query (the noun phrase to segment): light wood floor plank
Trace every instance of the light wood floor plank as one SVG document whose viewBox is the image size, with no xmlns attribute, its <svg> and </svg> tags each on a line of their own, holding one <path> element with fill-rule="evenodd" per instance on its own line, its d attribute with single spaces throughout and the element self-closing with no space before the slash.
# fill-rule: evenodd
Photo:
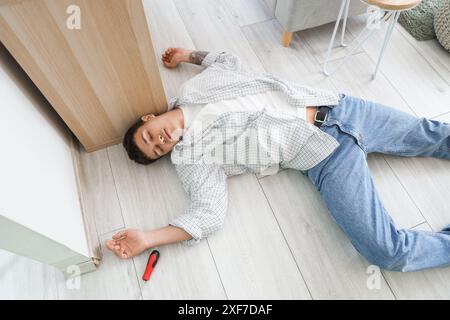
<svg viewBox="0 0 450 320">
<path fill-rule="evenodd" d="M 125 222 L 127 228 L 154 229 L 166 226 L 172 219 L 181 214 L 188 204 L 188 199 L 177 177 L 175 170 L 168 157 L 160 160 L 149 166 L 138 165 L 128 160 L 125 152 L 121 146 L 116 146 L 108 149 Z M 161 256 L 158 267 L 148 284 L 140 283 L 144 299 L 222 299 L 226 297 L 212 256 L 206 240 L 197 245 L 190 247 L 178 244 L 159 248 Z M 138 275 L 142 277 L 148 258 L 148 254 L 142 254 L 134 259 Z"/>
<path fill-rule="evenodd" d="M 399 24 L 396 27 L 399 32 L 408 40 L 423 57 L 446 82 L 450 86 L 450 53 L 446 50 L 440 44 L 437 39 L 433 39 L 425 41 L 418 41 L 414 38 Z"/>
<path fill-rule="evenodd" d="M 132 260 L 123 260 L 118 258 L 105 247 L 105 241 L 111 237 L 113 233 L 108 233 L 100 237 L 101 247 L 103 258 L 101 264 L 95 272 L 85 274 L 81 277 L 79 289 L 75 288 L 67 287 L 65 275 L 56 269 L 55 275 L 58 285 L 58 293 L 59 299 L 75 300 L 80 299 L 90 300 L 99 299 L 105 299 L 134 300 L 142 298 L 134 265 Z"/>
<path fill-rule="evenodd" d="M 334 22 L 314 28 L 307 29 L 297 32 L 300 42 L 308 46 L 310 51 L 321 65 L 324 63 L 330 40 L 335 26 Z M 341 58 L 350 53 L 351 47 L 347 46 L 341 46 L 341 30 L 339 27 L 330 55 L 329 61 L 333 61 Z M 350 44 L 355 38 L 352 33 L 346 31 L 344 44 Z M 357 54 L 364 51 L 361 47 L 352 54 Z"/>
<path fill-rule="evenodd" d="M 230 299 L 311 299 L 310 295 L 281 231 L 258 182 L 255 176 L 251 174 L 230 178 L 228 182 L 229 188 L 229 205 L 224 229 L 208 239 L 212 251 L 225 288 Z"/>
<path fill-rule="evenodd" d="M 109 160 L 106 149 L 91 153 L 87 153 L 82 150 L 80 156 L 81 168 L 80 173 L 83 192 L 83 203 L 88 215 L 93 216 L 95 221 L 95 226 L 99 235 L 124 227 L 124 223 L 112 173 Z"/>
<path fill-rule="evenodd" d="M 60 271 L 55 268 L 3 250 L 0 250 L 0 300 L 9 300 L 22 299 L 26 300 L 47 299 L 58 299 L 57 284 L 54 278 L 54 273 Z"/>
<path fill-rule="evenodd" d="M 413 200 L 427 221 L 434 230 L 440 230 L 450 223 L 450 204 L 448 200 L 448 190 L 450 190 L 450 162 L 446 160 L 430 158 L 413 158 L 389 156 L 385 156 L 386 159 L 398 178 Z"/>
<path fill-rule="evenodd" d="M 190 49 L 196 49 L 179 14 L 177 9 L 172 0 L 161 1 L 159 0 L 143 0 L 143 4 L 152 38 L 153 45 L 158 62 L 159 71 L 161 76 L 167 99 L 177 95 L 180 88 L 183 83 L 193 77 L 203 69 L 202 67 L 190 64 L 186 64 L 182 63 L 179 67 L 172 69 L 165 68 L 160 58 L 167 48 L 172 47 L 178 47 Z"/>
<path fill-rule="evenodd" d="M 447 83 L 414 48 L 397 29 L 394 29 L 389 46 L 386 51 L 380 69 L 380 73 L 384 74 L 418 116 L 432 117 L 439 114 L 450 111 L 450 87 Z M 363 46 L 366 53 L 370 56 L 373 61 L 377 61 L 384 37 L 385 25 L 381 29 L 376 31 L 374 35 Z M 356 35 L 365 24 L 365 20 L 362 16 L 358 18 L 349 19 L 348 23 L 349 31 Z M 350 59 L 349 64 L 353 63 Z"/>
<path fill-rule="evenodd" d="M 338 88 L 338 91 L 349 95 L 380 103 L 410 114 L 415 115 L 414 111 L 409 106 L 388 79 L 383 74 L 379 74 L 375 80 L 371 80 L 372 69 L 375 65 L 365 52 L 360 54 L 354 55 L 351 59 L 351 63 L 344 65 L 341 70 L 330 77 L 331 82 Z M 332 61 L 329 65 L 332 70 L 340 61 Z"/>
<path fill-rule="evenodd" d="M 217 0 L 211 0 L 207 1 L 199 0 L 174 0 L 176 5 L 192 40 L 198 50 L 215 51 L 228 51 L 239 55 L 242 61 L 244 67 L 251 69 L 258 72 L 264 72 L 264 69 L 245 38 L 238 24 L 237 24 L 230 11 L 223 1 Z"/>
<path fill-rule="evenodd" d="M 370 154 L 368 157 L 368 162 L 371 173 L 373 177 L 377 192 L 382 200 L 384 206 L 399 228 L 411 228 L 426 221 L 406 190 L 402 185 L 391 168 L 389 166 L 384 157 L 380 154 Z"/>
<path fill-rule="evenodd" d="M 307 177 L 298 172 L 291 170 L 286 170 L 275 176 L 271 176 L 260 180 L 262 186 L 298 264 L 310 291 L 314 299 L 393 299 L 394 297 L 383 279 L 380 290 L 370 290 L 367 286 L 367 277 L 366 270 L 369 265 L 367 261 L 359 255 L 350 242 L 329 215 L 327 210 L 317 191 Z"/>
<path fill-rule="evenodd" d="M 273 18 L 273 14 L 271 13 L 264 0 L 244 0 L 246 1 L 238 0 L 229 0 L 225 1 L 226 5 L 230 8 L 233 18 L 236 19 L 239 26 L 243 26 L 253 24 L 267 20 Z"/>
<path fill-rule="evenodd" d="M 327 90 L 335 90 L 329 79 L 322 74 L 318 65 L 313 57 L 295 33 L 294 35 L 290 47 L 286 48 L 281 46 L 279 42 L 279 34 L 283 31 L 281 26 L 275 19 L 253 25 L 244 27 L 242 29 L 251 46 L 258 56 L 267 72 L 299 84 L 320 88 Z"/>
</svg>

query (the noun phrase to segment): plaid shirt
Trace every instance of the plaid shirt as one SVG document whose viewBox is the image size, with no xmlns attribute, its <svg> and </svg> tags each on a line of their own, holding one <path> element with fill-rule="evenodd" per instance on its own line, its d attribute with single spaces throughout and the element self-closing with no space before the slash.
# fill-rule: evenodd
<svg viewBox="0 0 450 320">
<path fill-rule="evenodd" d="M 301 118 L 291 115 L 277 113 L 269 108 L 261 107 L 260 111 L 239 111 L 225 112 L 206 127 L 197 129 L 195 124 L 188 130 L 172 152 L 171 157 L 182 185 L 191 199 L 191 205 L 169 224 L 181 228 L 191 235 L 192 239 L 185 241 L 185 245 L 193 245 L 222 227 L 227 209 L 227 190 L 226 177 L 249 172 L 257 174 L 274 167 L 292 168 L 303 171 L 310 169 L 331 154 L 339 145 L 336 139 Z M 223 52 L 221 53 L 209 53 L 202 62 L 206 69 L 183 85 L 180 96 L 169 100 L 169 108 L 185 104 L 206 104 L 274 90 L 282 91 L 292 106 L 304 108 L 308 106 L 335 105 L 339 102 L 339 95 L 334 93 L 301 86 L 282 80 L 268 74 L 258 74 L 242 71 L 239 57 Z"/>
</svg>

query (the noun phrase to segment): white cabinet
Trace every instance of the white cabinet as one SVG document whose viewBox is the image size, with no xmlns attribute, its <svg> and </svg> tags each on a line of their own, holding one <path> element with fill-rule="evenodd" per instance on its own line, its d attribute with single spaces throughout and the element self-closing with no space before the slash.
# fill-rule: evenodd
<svg viewBox="0 0 450 320">
<path fill-rule="evenodd" d="M 78 265 L 83 273 L 95 269 L 96 258 L 89 243 L 82 212 L 78 188 L 78 184 L 74 161 L 77 151 L 74 147 L 72 135 L 65 125 L 4 47 L 0 45 L 0 219 L 0 248 L 52 265 L 64 270 L 71 265 Z"/>
</svg>

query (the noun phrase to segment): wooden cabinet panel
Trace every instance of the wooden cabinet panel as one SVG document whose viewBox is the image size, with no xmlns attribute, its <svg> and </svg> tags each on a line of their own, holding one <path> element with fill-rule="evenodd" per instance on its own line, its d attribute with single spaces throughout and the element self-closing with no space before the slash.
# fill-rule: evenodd
<svg viewBox="0 0 450 320">
<path fill-rule="evenodd" d="M 87 151 L 93 151 L 120 142 L 125 131 L 140 116 L 147 113 L 160 113 L 166 111 L 167 104 L 141 0 L 0 0 L 0 39 L 78 138 Z M 66 25 L 71 16 L 67 11 L 68 7 L 75 5 L 80 9 L 80 29 L 71 29 Z"/>
</svg>

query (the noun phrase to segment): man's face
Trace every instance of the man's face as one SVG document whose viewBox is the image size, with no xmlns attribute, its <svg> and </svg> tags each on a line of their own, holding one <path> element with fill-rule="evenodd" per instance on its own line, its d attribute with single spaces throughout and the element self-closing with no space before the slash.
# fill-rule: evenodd
<svg viewBox="0 0 450 320">
<path fill-rule="evenodd" d="M 179 141 L 182 135 L 182 129 L 175 119 L 173 111 L 157 116 L 152 114 L 144 116 L 141 118 L 145 123 L 136 131 L 134 139 L 137 146 L 149 159 L 157 159 L 170 152 Z"/>
</svg>

